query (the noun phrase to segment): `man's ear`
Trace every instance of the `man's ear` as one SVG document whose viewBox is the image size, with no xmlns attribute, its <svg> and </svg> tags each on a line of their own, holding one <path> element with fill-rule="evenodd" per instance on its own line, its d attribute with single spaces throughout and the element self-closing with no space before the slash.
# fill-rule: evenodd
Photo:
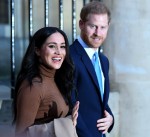
<svg viewBox="0 0 150 137">
<path fill-rule="evenodd" d="M 40 56 L 40 50 L 39 49 L 35 47 L 35 53 L 38 55 L 36 56 Z"/>
<path fill-rule="evenodd" d="M 81 20 L 79 20 L 79 26 L 82 31 L 84 24 L 85 23 Z"/>
</svg>

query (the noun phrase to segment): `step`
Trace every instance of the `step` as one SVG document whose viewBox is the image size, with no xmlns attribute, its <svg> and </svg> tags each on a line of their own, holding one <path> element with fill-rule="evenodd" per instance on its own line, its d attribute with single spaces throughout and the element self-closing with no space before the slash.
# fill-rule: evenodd
<svg viewBox="0 0 150 137">
<path fill-rule="evenodd" d="M 0 107 L 1 105 L 0 110 L 0 124 L 3 124 L 12 123 L 13 116 L 12 113 L 12 99 L 0 99 Z"/>
</svg>

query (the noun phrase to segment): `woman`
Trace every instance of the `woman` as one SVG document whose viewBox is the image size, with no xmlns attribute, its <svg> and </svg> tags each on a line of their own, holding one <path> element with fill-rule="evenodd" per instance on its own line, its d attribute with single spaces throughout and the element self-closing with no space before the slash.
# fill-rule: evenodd
<svg viewBox="0 0 150 137">
<path fill-rule="evenodd" d="M 19 73 L 17 79 L 15 90 L 16 95 L 14 101 L 14 121 L 16 124 L 16 135 L 20 136 L 21 135 L 26 135 L 30 126 L 48 123 L 58 118 L 65 117 L 72 113 L 72 117 L 73 125 L 76 126 L 76 122 L 78 114 L 79 102 L 77 102 L 72 111 L 71 98 L 71 92 L 74 88 L 73 83 L 73 65 L 69 55 L 69 46 L 67 37 L 65 33 L 59 29 L 54 27 L 46 27 L 37 31 L 32 38 L 30 42 L 25 55 L 23 59 L 21 68 Z"/>
</svg>

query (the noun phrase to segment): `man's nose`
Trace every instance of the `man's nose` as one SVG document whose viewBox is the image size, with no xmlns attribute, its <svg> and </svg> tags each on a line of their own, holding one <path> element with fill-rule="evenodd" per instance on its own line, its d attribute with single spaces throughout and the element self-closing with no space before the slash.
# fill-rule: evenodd
<svg viewBox="0 0 150 137">
<path fill-rule="evenodd" d="M 101 33 L 101 28 L 97 27 L 95 30 L 95 34 L 98 36 L 100 36 L 102 32 Z"/>
</svg>

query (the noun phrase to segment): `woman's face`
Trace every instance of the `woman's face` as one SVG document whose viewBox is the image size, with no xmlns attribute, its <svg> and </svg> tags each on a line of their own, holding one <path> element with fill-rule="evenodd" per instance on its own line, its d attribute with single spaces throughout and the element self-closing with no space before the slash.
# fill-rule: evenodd
<svg viewBox="0 0 150 137">
<path fill-rule="evenodd" d="M 40 55 L 40 61 L 49 68 L 52 69 L 59 69 L 61 66 L 65 58 L 66 54 L 66 47 L 65 40 L 63 36 L 63 35 L 58 32 L 55 33 L 54 32 L 51 36 L 50 35 L 42 46 L 41 49 L 37 49 L 36 52 L 39 57 Z"/>
</svg>

